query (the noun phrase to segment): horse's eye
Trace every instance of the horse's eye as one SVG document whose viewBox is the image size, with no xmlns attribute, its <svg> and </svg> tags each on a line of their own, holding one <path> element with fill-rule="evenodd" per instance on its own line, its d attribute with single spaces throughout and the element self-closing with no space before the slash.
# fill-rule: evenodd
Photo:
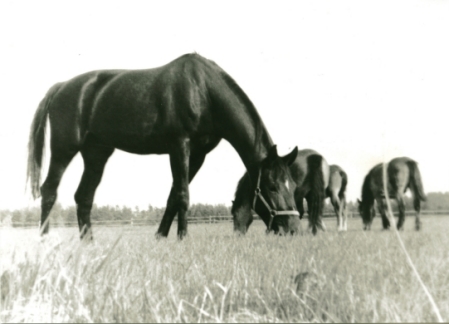
<svg viewBox="0 0 449 324">
<path fill-rule="evenodd" d="M 269 186 L 269 190 L 272 192 L 276 192 L 277 190 L 278 189 L 274 186 Z"/>
</svg>

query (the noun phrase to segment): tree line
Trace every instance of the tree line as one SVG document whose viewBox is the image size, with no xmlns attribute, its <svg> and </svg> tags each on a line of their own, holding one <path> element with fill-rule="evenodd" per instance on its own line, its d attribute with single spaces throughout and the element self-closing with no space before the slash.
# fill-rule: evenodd
<svg viewBox="0 0 449 324">
<path fill-rule="evenodd" d="M 92 209 L 91 216 L 91 221 L 123 221 L 128 223 L 132 220 L 138 222 L 150 221 L 159 222 L 162 218 L 165 211 L 165 207 L 156 207 L 149 205 L 146 209 L 132 208 L 125 206 L 98 206 L 94 204 Z M 16 225 L 28 224 L 33 225 L 38 224 L 40 220 L 40 207 L 30 207 L 14 210 L 0 210 L 0 220 L 2 223 L 9 218 L 13 226 Z M 231 206 L 226 206 L 222 204 L 215 205 L 198 203 L 191 205 L 187 213 L 188 219 L 203 219 L 209 217 L 214 217 L 214 219 L 220 219 L 220 215 L 225 220 L 231 213 Z M 55 203 L 50 216 L 52 223 L 67 224 L 72 224 L 77 222 L 76 211 L 76 206 L 69 206 L 65 208 L 60 203 Z M 440 210 L 449 210 L 449 192 L 444 193 L 438 192 L 432 192 L 427 194 L 427 201 L 423 202 L 421 206 L 421 210 L 437 211 Z M 348 204 L 348 212 L 358 216 L 357 203 L 350 201 Z M 413 210 L 413 200 L 409 197 L 405 197 L 406 210 Z M 333 208 L 327 199 L 323 213 L 333 213 Z M 392 203 L 393 210 L 397 211 L 397 205 Z"/>
<path fill-rule="evenodd" d="M 137 206 L 133 209 L 126 206 L 98 206 L 94 203 L 91 213 L 91 221 L 125 221 L 128 223 L 131 221 L 160 221 L 165 211 L 165 207 L 155 207 L 150 205 L 144 210 L 139 209 Z M 2 222 L 9 217 L 13 226 L 26 223 L 33 224 L 39 224 L 41 209 L 37 207 L 31 207 L 13 210 L 0 210 L 0 219 Z M 221 204 L 215 205 L 198 203 L 191 205 L 187 213 L 187 218 L 202 218 L 212 216 L 217 219 L 221 216 L 225 217 L 231 214 L 230 207 Z M 49 216 L 52 222 L 63 224 L 72 224 L 77 222 L 76 210 L 76 206 L 69 206 L 65 208 L 59 203 L 55 203 Z"/>
</svg>

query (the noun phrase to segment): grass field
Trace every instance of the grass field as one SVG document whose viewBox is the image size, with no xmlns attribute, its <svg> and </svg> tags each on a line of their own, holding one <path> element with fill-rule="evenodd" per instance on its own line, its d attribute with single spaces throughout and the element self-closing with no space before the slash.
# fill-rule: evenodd
<svg viewBox="0 0 449 324">
<path fill-rule="evenodd" d="M 177 224 L 173 224 L 169 238 L 158 241 L 153 237 L 157 227 L 138 227 L 94 228 L 94 242 L 89 244 L 80 243 L 76 228 L 52 228 L 48 237 L 41 242 L 37 229 L 0 229 L 1 293 L 0 321 L 6 322 L 233 322 L 432 322 L 436 320 L 429 303 L 407 263 L 393 231 L 382 231 L 380 218 L 375 219 L 372 232 L 363 232 L 360 218 L 349 220 L 348 232 L 337 233 L 334 219 L 326 220 L 327 232 L 314 237 L 310 234 L 294 237 L 265 236 L 263 223 L 255 222 L 246 237 L 234 237 L 231 223 L 189 226 L 189 236 L 181 242 L 175 238 Z M 408 217 L 401 236 L 413 261 L 439 307 L 443 319 L 449 320 L 449 216 L 427 216 L 422 218 L 424 228 L 420 233 L 413 230 L 414 218 Z M 296 283 L 293 278 L 302 273 Z"/>
</svg>

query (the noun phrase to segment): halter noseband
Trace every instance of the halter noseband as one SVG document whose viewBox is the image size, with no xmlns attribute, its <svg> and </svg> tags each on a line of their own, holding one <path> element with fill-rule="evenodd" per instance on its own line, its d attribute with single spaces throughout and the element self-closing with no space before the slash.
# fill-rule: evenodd
<svg viewBox="0 0 449 324">
<path fill-rule="evenodd" d="M 295 210 L 277 211 L 271 208 L 270 206 L 263 196 L 261 192 L 260 185 L 261 178 L 262 168 L 259 168 L 258 178 L 257 183 L 255 190 L 255 195 L 253 201 L 253 211 L 255 211 L 255 207 L 257 199 L 258 198 L 259 198 L 268 210 L 270 214 L 270 218 L 269 223 L 267 229 L 267 234 L 271 229 L 272 223 L 274 219 L 274 217 L 279 216 L 291 215 L 295 215 L 299 216 L 299 212 Z"/>
</svg>

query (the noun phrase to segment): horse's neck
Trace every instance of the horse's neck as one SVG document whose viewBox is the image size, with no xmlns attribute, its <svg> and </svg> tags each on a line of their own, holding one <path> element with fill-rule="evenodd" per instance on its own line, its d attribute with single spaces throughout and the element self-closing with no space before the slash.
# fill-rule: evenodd
<svg viewBox="0 0 449 324">
<path fill-rule="evenodd" d="M 228 133 L 225 137 L 236 150 L 243 162 L 247 170 L 251 172 L 267 155 L 268 151 L 273 145 L 273 143 L 269 134 L 261 121 L 260 120 L 259 134 L 257 134 L 256 125 L 259 121 L 252 122 L 250 127 L 249 125 L 240 119 L 232 128 L 232 131 Z"/>
<path fill-rule="evenodd" d="M 216 113 L 216 124 L 220 130 L 221 136 L 229 142 L 235 148 L 245 165 L 247 170 L 249 171 L 262 160 L 265 158 L 273 143 L 269 134 L 255 107 L 247 96 L 239 86 L 223 71 L 219 76 L 217 81 L 218 87 L 212 87 L 209 89 L 215 105 Z"/>
</svg>

